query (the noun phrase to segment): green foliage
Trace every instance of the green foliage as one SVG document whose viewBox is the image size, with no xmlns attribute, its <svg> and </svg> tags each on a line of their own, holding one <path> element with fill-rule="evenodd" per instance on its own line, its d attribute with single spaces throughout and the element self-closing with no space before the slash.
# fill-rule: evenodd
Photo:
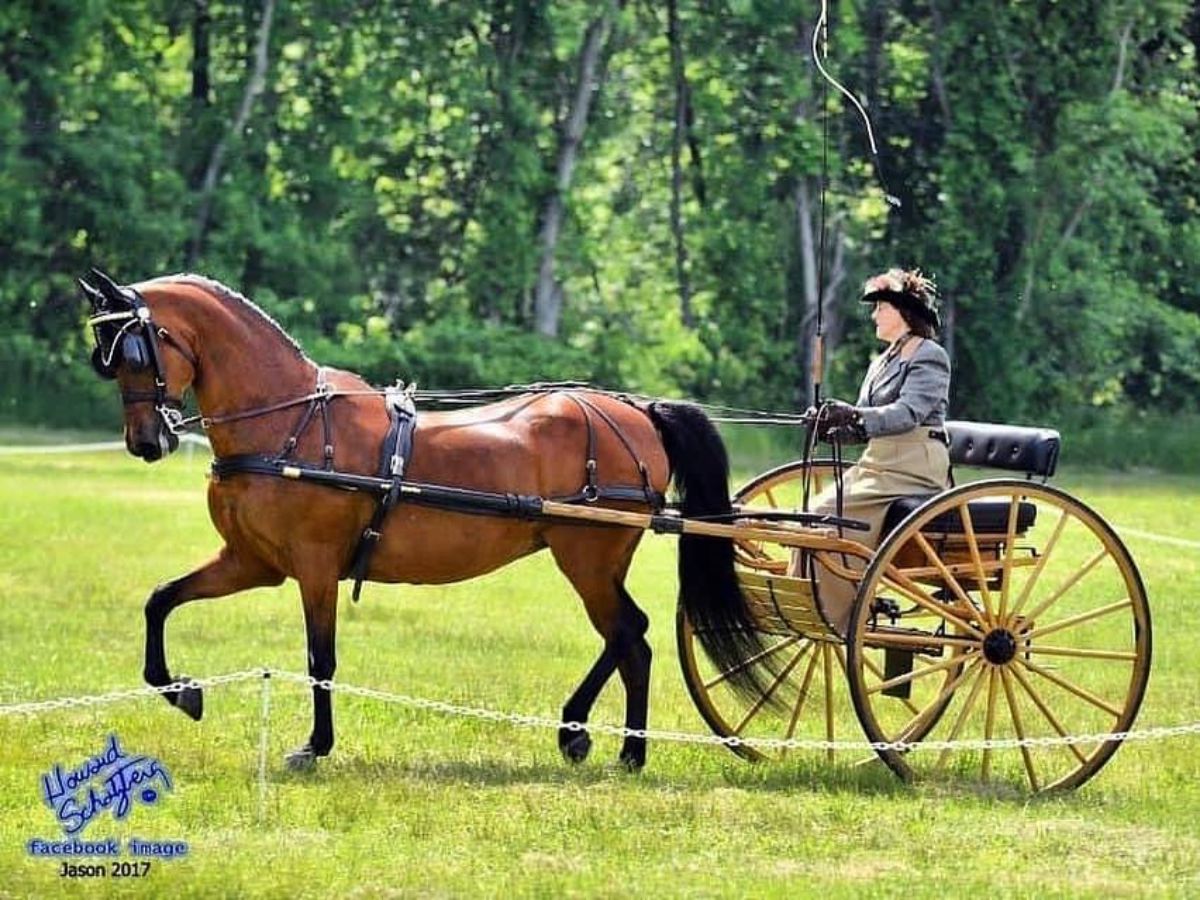
<svg viewBox="0 0 1200 900">
<path fill-rule="evenodd" d="M 1195 414 L 1139 413 L 1123 410 L 1118 412 L 1089 410 L 1067 415 L 1058 426 L 1063 434 L 1062 460 L 1065 465 L 1082 468 L 1173 472 L 1200 476 L 1200 456 L 1196 450 L 1200 443 L 1200 416 Z"/>
<path fill-rule="evenodd" d="M 127 281 L 191 267 L 258 299 L 324 361 L 362 368 L 377 382 L 410 377 L 429 387 L 585 376 L 611 386 L 781 409 L 805 404 L 806 287 L 817 273 L 801 222 L 815 226 L 822 179 L 826 184 L 827 276 L 840 279 L 828 324 L 827 393 L 852 394 L 874 344 L 853 295 L 862 277 L 889 264 L 919 265 L 936 275 L 954 316 L 954 416 L 998 420 L 1063 420 L 1081 411 L 1197 410 L 1200 333 L 1200 177 L 1197 168 L 1200 20 L 1179 0 L 1090 0 L 1086 3 L 832 4 L 828 67 L 867 103 L 881 148 L 882 171 L 904 205 L 884 206 L 859 119 L 817 77 L 807 51 L 816 8 L 810 2 L 678 2 L 680 60 L 689 100 L 680 145 L 678 232 L 671 218 L 677 84 L 662 4 L 621 4 L 601 59 L 553 256 L 564 305 L 557 339 L 532 337 L 541 230 L 575 93 L 584 34 L 600 7 L 583 1 L 335 4 L 320 0 L 275 5 L 261 95 L 248 96 L 263 8 L 259 2 L 162 3 L 157 0 L 91 0 L 81 3 L 7 3 L 0 20 L 0 324 L 38 343 L 12 345 L 14 379 L 41 358 L 86 360 L 72 278 L 99 264 Z M 5 414 L 57 421 L 54 403 L 15 398 L 26 382 L 6 380 Z M 96 397 L 84 364 L 57 373 L 70 397 Z M 61 418 L 93 415 L 91 402 Z M 685 316 L 680 270 L 690 289 Z M 245 105 L 245 129 L 230 130 Z M 203 182 L 217 159 L 211 194 Z"/>
<path fill-rule="evenodd" d="M 59 429 L 106 429 L 111 433 L 121 420 L 120 398 L 109 383 L 96 378 L 89 363 L 90 349 L 81 341 L 75 341 L 70 351 L 57 349 L 50 343 L 27 334 L 0 335 L 0 383 L 6 387 L 0 398 L 0 423 L 37 423 Z"/>
<path fill-rule="evenodd" d="M 542 380 L 596 380 L 595 356 L 508 325 L 479 326 L 476 322 L 455 317 L 445 317 L 412 327 L 399 334 L 390 331 L 382 319 L 369 319 L 365 329 L 356 325 L 343 325 L 335 339 L 317 338 L 309 343 L 309 352 L 327 363 L 358 371 L 374 384 L 387 384 L 399 379 L 426 387 L 457 387 L 500 386 Z"/>
</svg>

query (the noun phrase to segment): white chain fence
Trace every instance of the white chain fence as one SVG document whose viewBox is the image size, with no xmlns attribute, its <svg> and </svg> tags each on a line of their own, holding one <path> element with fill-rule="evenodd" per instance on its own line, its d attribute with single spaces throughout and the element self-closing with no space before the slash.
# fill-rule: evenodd
<svg viewBox="0 0 1200 900">
<path fill-rule="evenodd" d="M 326 680 L 318 680 L 302 673 L 258 668 L 156 687 L 149 686 L 99 694 L 0 705 L 0 717 L 38 714 L 63 709 L 97 707 L 192 688 L 212 687 L 256 679 L 263 680 L 262 710 L 264 730 L 260 748 L 260 768 L 265 764 L 266 742 L 265 722 L 269 713 L 269 681 L 276 679 L 308 687 L 321 687 L 335 692 L 447 715 L 539 729 L 583 731 L 620 737 L 639 737 L 654 741 L 733 747 L 742 746 L 765 750 L 895 750 L 902 751 L 937 750 L 991 750 L 1132 741 L 1153 741 L 1200 733 L 1200 722 L 1109 732 L 1046 737 L 881 742 L 790 738 L 752 738 L 649 729 L 635 729 L 603 723 L 564 722 L 556 718 L 462 705 Z"/>
</svg>

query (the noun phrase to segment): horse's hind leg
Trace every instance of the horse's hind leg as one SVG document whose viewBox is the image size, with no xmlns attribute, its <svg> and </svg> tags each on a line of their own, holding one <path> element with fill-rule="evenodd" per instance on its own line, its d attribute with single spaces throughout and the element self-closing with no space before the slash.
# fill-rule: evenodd
<svg viewBox="0 0 1200 900">
<path fill-rule="evenodd" d="M 306 623 L 308 670 L 310 677 L 318 681 L 332 680 L 336 670 L 336 626 L 338 593 L 337 568 L 331 560 L 327 566 L 310 566 L 312 572 L 298 574 Z M 334 742 L 331 695 L 330 689 L 313 684 L 314 719 L 312 732 L 306 743 L 286 755 L 285 759 L 289 769 L 298 770 L 310 768 L 318 757 L 326 756 L 331 752 Z"/>
<path fill-rule="evenodd" d="M 170 675 L 165 657 L 164 636 L 166 618 L 175 608 L 193 600 L 225 596 L 258 586 L 276 585 L 283 581 L 282 575 L 255 562 L 245 560 L 235 555 L 228 547 L 224 547 L 214 559 L 184 576 L 158 586 L 152 593 L 145 606 L 146 632 L 144 678 L 151 686 L 162 687 L 177 681 L 188 684 L 186 676 L 174 678 Z M 182 690 L 165 692 L 164 698 L 196 721 L 203 715 L 203 696 L 200 687 L 186 686 Z"/>
<path fill-rule="evenodd" d="M 651 648 L 644 638 L 649 621 L 622 585 L 641 533 L 609 530 L 585 532 L 578 528 L 564 527 L 547 531 L 546 538 L 558 565 L 583 599 L 588 615 L 605 642 L 601 654 L 562 710 L 563 721 L 585 723 L 600 691 L 615 670 L 619 670 L 626 690 L 626 728 L 645 729 L 647 722 Z M 590 739 L 585 729 L 577 731 L 561 728 L 559 734 L 559 747 L 570 761 L 583 761 L 590 749 Z M 632 769 L 642 768 L 646 757 L 646 738 L 630 736 L 625 739 L 620 755 L 621 761 Z"/>
<path fill-rule="evenodd" d="M 652 650 L 645 637 L 649 622 L 645 614 L 635 603 L 621 583 L 616 586 L 622 598 L 621 624 L 619 628 L 623 653 L 619 658 L 618 669 L 627 693 L 627 709 L 625 727 L 632 730 L 644 730 L 648 723 L 648 704 Z M 630 735 L 625 738 L 619 757 L 622 763 L 634 771 L 644 767 L 646 760 L 646 738 Z"/>
</svg>

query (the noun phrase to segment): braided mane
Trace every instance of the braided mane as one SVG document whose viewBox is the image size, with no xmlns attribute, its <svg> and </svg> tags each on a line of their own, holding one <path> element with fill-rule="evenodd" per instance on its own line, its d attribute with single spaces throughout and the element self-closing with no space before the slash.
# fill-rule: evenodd
<svg viewBox="0 0 1200 900">
<path fill-rule="evenodd" d="M 241 306 L 260 318 L 282 337 L 301 359 L 311 361 L 299 343 L 270 315 L 254 302 L 239 292 L 212 278 L 192 273 L 180 273 L 160 278 L 154 281 L 180 281 L 198 285 L 228 305 Z"/>
</svg>

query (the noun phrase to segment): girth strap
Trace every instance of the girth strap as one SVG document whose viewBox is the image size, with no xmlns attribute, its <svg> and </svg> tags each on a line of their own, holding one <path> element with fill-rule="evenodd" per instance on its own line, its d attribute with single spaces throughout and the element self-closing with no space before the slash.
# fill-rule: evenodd
<svg viewBox="0 0 1200 900">
<path fill-rule="evenodd" d="M 357 602 L 360 596 L 362 583 L 366 576 L 371 556 L 380 539 L 383 525 L 387 515 L 399 500 L 404 473 L 411 455 L 416 424 L 416 411 L 410 391 L 391 386 L 385 393 L 385 402 L 389 417 L 389 429 L 382 445 L 379 477 L 390 481 L 390 488 L 379 496 L 370 522 L 361 534 L 352 558 L 350 574 L 354 581 L 352 600 Z"/>
</svg>

